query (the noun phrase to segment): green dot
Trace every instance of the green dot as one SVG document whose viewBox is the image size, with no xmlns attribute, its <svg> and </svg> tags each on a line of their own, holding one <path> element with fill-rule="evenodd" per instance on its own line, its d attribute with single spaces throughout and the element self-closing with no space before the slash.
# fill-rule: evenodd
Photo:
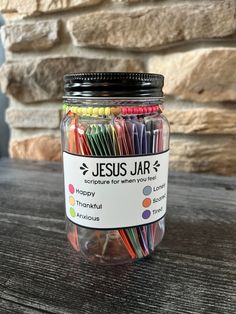
<svg viewBox="0 0 236 314">
<path fill-rule="evenodd" d="M 76 215 L 74 208 L 71 207 L 70 210 L 70 215 L 73 217 L 77 216 Z"/>
</svg>

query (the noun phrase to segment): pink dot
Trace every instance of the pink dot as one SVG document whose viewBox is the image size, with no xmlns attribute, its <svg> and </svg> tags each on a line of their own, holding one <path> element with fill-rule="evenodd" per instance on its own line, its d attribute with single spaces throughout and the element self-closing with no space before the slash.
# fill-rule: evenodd
<svg viewBox="0 0 236 314">
<path fill-rule="evenodd" d="M 147 108 L 145 107 L 143 107 L 143 113 L 147 113 Z"/>
<path fill-rule="evenodd" d="M 141 107 L 139 107 L 138 113 L 141 114 L 143 113 L 143 108 Z"/>
<path fill-rule="evenodd" d="M 130 114 L 132 113 L 132 108 L 127 107 L 129 108 L 127 108 L 127 113 Z"/>
<path fill-rule="evenodd" d="M 122 114 L 125 114 L 123 115 L 127 114 L 127 109 L 128 108 L 124 107 L 122 109 Z"/>
<path fill-rule="evenodd" d="M 75 191 L 75 189 L 73 185 L 71 184 L 69 184 L 69 190 L 71 194 L 72 192 L 72 195 Z"/>
<path fill-rule="evenodd" d="M 151 111 L 151 106 L 147 106 L 146 109 L 149 114 Z"/>
</svg>

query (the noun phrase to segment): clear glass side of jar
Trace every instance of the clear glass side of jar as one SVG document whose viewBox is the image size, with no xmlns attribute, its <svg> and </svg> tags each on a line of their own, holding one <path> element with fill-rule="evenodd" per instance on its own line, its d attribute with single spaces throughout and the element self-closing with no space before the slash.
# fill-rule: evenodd
<svg viewBox="0 0 236 314">
<path fill-rule="evenodd" d="M 163 108 L 162 99 L 107 99 L 66 99 L 63 108 L 64 112 L 64 116 L 61 123 L 62 147 L 62 151 L 80 155 L 86 155 L 87 153 L 79 139 L 77 141 L 71 134 L 78 132 L 84 132 L 87 128 L 98 125 L 105 125 L 114 124 L 117 119 L 124 121 L 131 119 L 137 123 L 144 124 L 146 129 L 151 124 L 153 134 L 155 133 L 159 140 L 158 147 L 152 148 L 151 153 L 157 153 L 165 151 L 169 149 L 169 124 L 162 112 Z M 76 225 L 66 217 L 66 230 L 68 239 L 73 248 L 83 257 L 88 260 L 93 262 L 105 264 L 121 264 L 133 261 L 150 255 L 160 243 L 164 235 L 165 229 L 165 217 L 154 223 L 140 227 L 115 230 L 98 230 L 90 229 Z M 139 233 L 143 231 L 139 228 L 144 228 L 148 231 L 147 244 L 147 250 L 143 249 L 140 243 Z M 128 246 L 132 245 L 129 237 L 132 233 L 137 243 L 133 244 L 133 250 Z M 102 152 L 97 153 L 102 156 Z"/>
</svg>

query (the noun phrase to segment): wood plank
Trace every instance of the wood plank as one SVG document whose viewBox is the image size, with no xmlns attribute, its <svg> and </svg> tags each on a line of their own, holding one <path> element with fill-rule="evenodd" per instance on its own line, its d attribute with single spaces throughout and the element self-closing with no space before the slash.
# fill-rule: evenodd
<svg viewBox="0 0 236 314">
<path fill-rule="evenodd" d="M 167 227 L 165 238 L 159 248 L 151 257 L 129 265 L 113 266 L 98 266 L 82 261 L 67 243 L 64 230 L 64 210 L 63 181 L 60 163 L 31 162 L 0 160 L 0 313 L 105 313 L 218 313 L 236 313 L 236 307 L 235 225 L 236 179 L 232 178 L 193 174 L 171 173 L 169 181 Z"/>
</svg>

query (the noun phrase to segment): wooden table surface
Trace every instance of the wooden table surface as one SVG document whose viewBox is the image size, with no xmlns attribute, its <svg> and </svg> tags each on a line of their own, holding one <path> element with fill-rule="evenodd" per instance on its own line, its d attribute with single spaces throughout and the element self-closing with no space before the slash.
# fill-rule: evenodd
<svg viewBox="0 0 236 314">
<path fill-rule="evenodd" d="M 235 216 L 236 206 L 236 178 L 178 173 L 171 173 L 169 178 L 167 226 L 164 239 L 156 253 L 149 258 L 128 265 L 114 266 L 96 266 L 81 260 L 67 242 L 64 229 L 64 205 L 62 167 L 60 163 L 11 161 L 2 159 L 0 163 L 0 313 L 56 313 L 100 313 L 105 314 L 122 313 L 218 313 L 223 314 L 236 312 L 235 242 L 236 238 Z"/>
</svg>

